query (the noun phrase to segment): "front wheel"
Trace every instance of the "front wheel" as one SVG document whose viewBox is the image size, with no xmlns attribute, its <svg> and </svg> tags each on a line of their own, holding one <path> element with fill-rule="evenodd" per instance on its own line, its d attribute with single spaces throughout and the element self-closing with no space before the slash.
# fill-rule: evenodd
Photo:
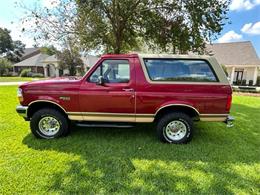
<svg viewBox="0 0 260 195">
<path fill-rule="evenodd" d="M 187 115 L 183 113 L 179 113 L 175 112 L 177 113 L 171 113 L 166 115 L 161 118 L 157 124 L 157 133 L 160 140 L 164 142 L 178 144 L 186 143 L 190 141 L 192 137 L 193 129 L 193 122 L 191 118 Z"/>
<path fill-rule="evenodd" d="M 57 110 L 48 108 L 43 108 L 45 109 L 41 109 L 34 113 L 31 119 L 30 124 L 31 130 L 34 135 L 38 138 L 43 138 L 48 139 L 57 138 L 67 134 L 68 132 L 68 120 L 63 114 L 58 111 Z"/>
</svg>

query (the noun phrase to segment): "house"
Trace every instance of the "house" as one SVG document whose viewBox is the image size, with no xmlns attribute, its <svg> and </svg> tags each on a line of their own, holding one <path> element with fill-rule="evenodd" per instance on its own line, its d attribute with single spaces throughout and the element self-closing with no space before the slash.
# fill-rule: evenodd
<svg viewBox="0 0 260 195">
<path fill-rule="evenodd" d="M 53 56 L 49 56 L 43 60 L 42 61 L 44 69 L 44 76 L 47 77 L 56 77 L 64 75 L 69 75 L 69 70 L 67 69 L 61 70 L 59 67 L 59 61 L 56 56 L 57 55 L 51 55 Z M 86 57 L 81 57 L 82 60 L 84 64 L 84 67 L 85 71 L 86 71 L 97 62 L 99 58 L 95 56 L 89 55 L 84 56 Z"/>
<path fill-rule="evenodd" d="M 57 55 L 51 55 L 53 56 L 49 56 L 43 60 L 42 60 L 44 71 L 44 77 L 58 77 L 64 75 L 66 75 L 70 72 L 67 70 L 61 70 L 58 65 L 59 61 L 56 56 Z"/>
<path fill-rule="evenodd" d="M 242 42 L 220 43 L 216 43 L 207 45 L 207 51 L 217 59 L 219 63 L 225 66 L 227 70 L 230 81 L 231 84 L 244 85 L 255 85 L 257 81 L 257 78 L 260 72 L 259 67 L 260 69 L 260 60 L 256 53 L 255 49 L 250 41 L 246 41 Z"/>
<path fill-rule="evenodd" d="M 13 64 L 13 71 L 18 74 L 24 69 L 26 69 L 30 68 L 32 72 L 37 73 L 45 74 L 44 73 L 44 63 L 42 61 L 49 56 L 46 54 L 39 53 L 37 54 L 32 56 L 15 64 Z"/>
<path fill-rule="evenodd" d="M 41 53 L 40 48 L 36 47 L 34 48 L 25 48 L 21 58 L 21 61 L 29 58 L 40 53 Z"/>
<path fill-rule="evenodd" d="M 58 63 L 59 61 L 55 55 L 50 56 L 50 55 L 45 54 L 41 53 L 40 48 L 26 48 L 22 57 L 22 61 L 19 62 L 15 64 L 13 64 L 13 71 L 17 74 L 18 74 L 23 70 L 21 69 L 30 68 L 32 72 L 36 73 L 40 73 L 44 75 L 44 77 L 56 77 L 69 74 L 69 70 L 61 70 L 59 67 Z M 92 66 L 96 63 L 99 58 L 95 56 L 89 55 L 85 56 L 87 57 L 82 57 L 85 66 L 85 70 Z"/>
</svg>

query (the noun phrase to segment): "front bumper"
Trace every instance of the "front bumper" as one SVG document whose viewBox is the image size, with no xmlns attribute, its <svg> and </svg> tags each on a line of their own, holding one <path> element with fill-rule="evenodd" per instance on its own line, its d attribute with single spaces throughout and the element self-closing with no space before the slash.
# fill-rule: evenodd
<svg viewBox="0 0 260 195">
<path fill-rule="evenodd" d="M 225 122 L 228 128 L 229 127 L 233 127 L 235 125 L 233 123 L 235 119 L 233 116 L 228 115 L 225 121 Z"/>
<path fill-rule="evenodd" d="M 28 106 L 26 106 L 18 105 L 16 108 L 16 112 L 22 117 L 26 120 L 28 119 L 27 116 L 27 114 Z"/>
</svg>

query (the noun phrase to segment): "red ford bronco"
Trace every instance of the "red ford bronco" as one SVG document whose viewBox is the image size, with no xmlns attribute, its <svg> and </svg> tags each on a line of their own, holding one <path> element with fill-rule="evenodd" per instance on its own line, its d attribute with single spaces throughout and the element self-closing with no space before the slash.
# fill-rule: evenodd
<svg viewBox="0 0 260 195">
<path fill-rule="evenodd" d="M 129 127 L 135 123 L 155 123 L 157 128 L 158 138 L 164 142 L 173 143 L 185 143 L 191 140 L 193 132 L 193 121 L 215 121 L 226 122 L 228 126 L 232 126 L 233 117 L 229 116 L 232 98 L 232 90 L 223 70 L 214 57 L 205 56 L 175 55 L 154 55 L 128 54 L 126 55 L 103 55 L 100 59 L 81 79 L 73 78 L 63 78 L 38 81 L 22 84 L 18 89 L 18 97 L 21 105 L 17 106 L 16 110 L 25 120 L 29 120 L 32 133 L 37 137 L 47 139 L 60 137 L 68 134 L 69 130 L 69 122 L 74 121 L 76 125 L 82 126 L 117 127 Z"/>
</svg>

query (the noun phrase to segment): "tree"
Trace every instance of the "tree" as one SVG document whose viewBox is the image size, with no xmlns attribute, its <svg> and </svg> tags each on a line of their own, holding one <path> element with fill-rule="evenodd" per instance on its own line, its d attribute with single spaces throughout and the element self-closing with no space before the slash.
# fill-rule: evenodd
<svg viewBox="0 0 260 195">
<path fill-rule="evenodd" d="M 189 51 L 203 53 L 205 46 L 205 42 L 209 42 L 215 39 L 222 29 L 225 21 L 227 19 L 226 15 L 228 10 L 229 0 L 175 0 L 171 1 L 157 0 L 68 0 L 60 1 L 59 5 L 51 9 L 35 9 L 30 12 L 30 18 L 35 21 L 36 26 L 35 29 L 38 38 L 54 38 L 62 40 L 72 36 L 80 41 L 80 45 L 85 48 L 95 50 L 102 50 L 106 52 L 119 53 L 130 51 L 134 48 L 138 48 L 143 41 L 151 48 L 158 48 L 164 52 L 181 53 L 186 53 Z"/>
<path fill-rule="evenodd" d="M 63 51 L 59 52 L 58 52 L 57 56 L 59 60 L 59 67 L 64 70 L 64 69 L 68 69 L 69 71 L 69 75 L 73 76 L 76 75 L 77 71 L 77 68 L 81 70 L 82 70 L 83 65 L 84 65 L 82 60 L 81 59 L 79 54 L 74 52 L 75 51 L 71 51 L 68 49 L 64 49 Z"/>
<path fill-rule="evenodd" d="M 27 14 L 22 18 L 21 17 L 21 22 L 22 26 L 21 31 L 32 35 L 36 44 L 41 43 L 47 44 L 51 43 L 55 45 L 64 45 L 68 38 L 76 35 L 77 34 L 76 30 L 75 25 L 77 18 L 77 13 L 76 4 L 74 0 L 49 0 L 53 7 L 45 7 L 39 2 L 35 2 L 34 6 L 28 6 L 22 2 L 16 2 L 18 7 L 24 9 Z"/>
<path fill-rule="evenodd" d="M 97 1 L 93 0 L 83 0 L 77 1 L 78 9 L 78 22 L 76 27 L 78 32 L 80 36 L 81 44 L 88 48 L 97 49 L 97 46 L 102 47 L 108 53 L 121 53 L 126 52 L 138 46 L 138 37 L 141 35 L 139 29 L 142 27 L 138 26 L 140 18 L 141 10 L 145 8 L 145 1 L 137 0 L 127 0 L 121 1 L 117 0 L 105 1 L 101 0 Z"/>
<path fill-rule="evenodd" d="M 2 76 L 8 74 L 9 70 L 12 66 L 11 67 L 12 63 L 11 62 L 4 58 L 0 58 L 0 76 Z"/>
<path fill-rule="evenodd" d="M 73 76 L 77 74 L 79 70 L 80 74 L 83 70 L 84 64 L 81 58 L 80 51 L 79 53 L 79 48 L 75 46 L 75 42 L 71 41 L 73 40 L 71 38 L 67 43 L 67 48 L 62 51 L 57 51 L 57 57 L 59 61 L 59 67 L 64 70 L 64 69 L 68 69 L 69 71 L 69 75 Z"/>
<path fill-rule="evenodd" d="M 4 28 L 0 28 L 0 54 L 2 54 L 8 52 L 11 48 L 12 50 L 13 45 L 12 44 L 12 39 L 10 35 L 10 31 L 8 29 Z"/>
<path fill-rule="evenodd" d="M 229 0 L 225 1 L 215 0 L 176 0 L 165 3 L 159 3 L 154 5 L 150 5 L 151 8 L 155 6 L 157 8 L 150 9 L 146 16 L 147 21 L 143 21 L 142 25 L 144 26 L 144 39 L 152 46 L 159 47 L 163 52 L 167 52 L 185 54 L 191 51 L 201 54 L 204 53 L 206 42 L 210 42 L 218 37 L 215 36 L 220 33 L 223 27 L 224 23 L 228 18 L 226 16 L 228 10 Z"/>
<path fill-rule="evenodd" d="M 50 55 L 54 55 L 59 51 L 52 45 L 50 46 L 45 46 L 40 48 L 40 51 L 45 54 Z"/>
<path fill-rule="evenodd" d="M 20 41 L 13 41 L 10 35 L 10 31 L 8 29 L 4 28 L 0 28 L 0 56 L 4 57 L 11 61 L 12 62 L 19 62 L 22 55 L 24 51 L 25 45 Z"/>
</svg>

